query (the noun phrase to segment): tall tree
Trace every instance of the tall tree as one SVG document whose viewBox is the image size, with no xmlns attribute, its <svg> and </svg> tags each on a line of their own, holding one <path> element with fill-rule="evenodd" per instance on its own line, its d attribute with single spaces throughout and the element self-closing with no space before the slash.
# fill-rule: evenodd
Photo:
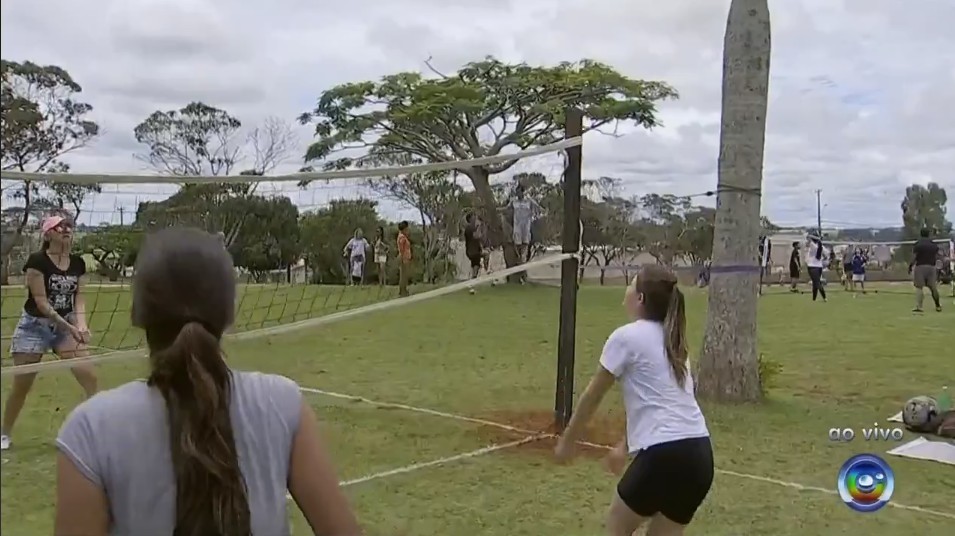
<svg viewBox="0 0 955 536">
<path fill-rule="evenodd" d="M 717 202 L 713 252 L 713 266 L 748 267 L 726 272 L 714 270 L 709 288 L 709 305 L 696 391 L 703 397 L 724 401 L 758 401 L 761 397 L 757 344 L 758 239 L 760 232 L 760 192 L 762 179 L 771 43 L 770 19 L 767 0 L 731 0 L 724 41 L 722 112 Z"/>
<path fill-rule="evenodd" d="M 271 198 L 253 196 L 241 201 L 243 213 L 250 215 L 255 224 L 245 226 L 235 242 L 229 248 L 236 266 L 248 270 L 256 282 L 262 282 L 262 276 L 270 271 L 288 267 L 298 261 L 300 252 L 298 216 L 298 209 L 289 198 L 283 196 Z"/>
<path fill-rule="evenodd" d="M 702 265 L 704 261 L 712 257 L 714 233 L 715 210 L 708 207 L 695 207 L 684 215 L 684 231 L 681 241 L 680 249 L 684 258 L 694 265 Z"/>
<path fill-rule="evenodd" d="M 905 196 L 900 204 L 902 215 L 904 233 L 907 239 L 914 239 L 918 237 L 921 229 L 927 229 L 940 236 L 948 236 L 952 230 L 952 222 L 947 219 L 947 204 L 948 200 L 946 190 L 937 183 L 932 182 L 925 186 L 914 184 L 906 188 Z"/>
<path fill-rule="evenodd" d="M 160 173 L 178 176 L 223 176 L 231 174 L 243 161 L 245 154 L 251 153 L 253 166 L 240 174 L 260 177 L 269 173 L 288 159 L 296 144 L 296 138 L 290 124 L 272 116 L 250 132 L 244 140 L 240 137 L 241 121 L 226 111 L 200 102 L 193 102 L 178 110 L 156 111 L 134 128 L 135 139 L 148 148 L 148 152 L 135 156 Z M 168 199 L 158 203 L 144 203 L 140 208 L 138 221 L 154 226 L 185 224 L 223 233 L 227 247 L 235 243 L 245 223 L 257 215 L 248 209 L 259 182 L 251 181 L 246 183 L 227 183 L 183 184 L 179 192 Z"/>
<path fill-rule="evenodd" d="M 254 128 L 247 136 L 247 146 L 253 160 L 253 167 L 241 174 L 264 176 L 269 174 L 290 158 L 291 154 L 297 149 L 298 138 L 292 128 L 291 123 L 275 116 L 270 116 L 265 119 L 262 124 Z"/>
<path fill-rule="evenodd" d="M 241 122 L 226 111 L 200 102 L 193 102 L 178 110 L 154 112 L 133 129 L 136 141 L 148 147 L 148 153 L 134 155 L 158 172 L 177 176 L 228 175 L 239 160 L 241 147 L 236 141 Z"/>
<path fill-rule="evenodd" d="M 2 139 L 0 165 L 4 171 L 35 172 L 66 172 L 70 167 L 60 159 L 65 155 L 85 146 L 100 133 L 98 125 L 87 118 L 93 107 L 76 99 L 82 88 L 67 71 L 57 66 L 43 66 L 32 63 L 0 60 L 0 111 L 0 135 Z M 31 217 L 38 215 L 36 208 L 65 207 L 67 203 L 74 208 L 76 217 L 86 194 L 100 190 L 96 185 L 77 185 L 59 182 L 48 183 L 26 180 L 3 189 L 2 196 L 15 200 L 20 209 L 10 229 L 3 229 L 8 238 L 0 247 L 0 284 L 7 284 L 9 254 L 19 243 Z"/>
<path fill-rule="evenodd" d="M 687 197 L 676 196 L 671 194 L 648 194 L 639 198 L 639 205 L 644 216 L 639 225 L 642 237 L 641 241 L 646 251 L 656 259 L 658 263 L 670 266 L 683 254 L 682 242 L 687 229 L 685 216 L 692 208 L 691 200 Z"/>
<path fill-rule="evenodd" d="M 588 131 L 625 121 L 649 128 L 656 125 L 656 103 L 663 99 L 677 97 L 676 92 L 665 83 L 632 79 L 599 62 L 588 60 L 549 67 L 509 64 L 490 58 L 466 64 L 454 74 L 447 75 L 434 71 L 436 76 L 426 77 L 419 73 L 405 72 L 387 76 L 380 80 L 342 84 L 323 92 L 314 109 L 299 117 L 304 124 L 314 122 L 317 140 L 308 148 L 305 161 L 325 160 L 341 149 L 370 148 L 385 152 L 409 153 L 432 163 L 497 155 L 509 149 L 522 149 L 555 141 L 562 135 L 565 110 L 571 105 L 581 108 L 587 118 L 584 131 Z M 503 243 L 506 265 L 513 266 L 519 262 L 512 240 L 504 233 L 490 182 L 490 176 L 507 171 L 515 161 L 461 170 L 469 177 L 486 214 L 492 241 Z M 327 170 L 351 166 L 351 158 L 338 158 L 324 162 Z"/>
</svg>

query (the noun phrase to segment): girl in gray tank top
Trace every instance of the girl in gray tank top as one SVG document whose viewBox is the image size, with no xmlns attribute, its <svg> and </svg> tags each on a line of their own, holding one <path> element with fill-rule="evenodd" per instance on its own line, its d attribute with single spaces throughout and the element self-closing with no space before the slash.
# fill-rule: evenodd
<svg viewBox="0 0 955 536">
<path fill-rule="evenodd" d="M 58 457 L 55 534 L 93 536 L 281 536 L 289 534 L 285 491 L 290 492 L 316 534 L 355 536 L 361 533 L 318 435 L 316 419 L 294 382 L 281 376 L 229 370 L 220 349 L 220 337 L 234 319 L 235 279 L 231 259 L 216 237 L 196 230 L 168 229 L 149 236 L 138 257 L 133 292 L 132 323 L 145 330 L 150 353 L 151 373 L 146 381 L 132 382 L 99 394 L 74 409 L 57 436 Z"/>
</svg>

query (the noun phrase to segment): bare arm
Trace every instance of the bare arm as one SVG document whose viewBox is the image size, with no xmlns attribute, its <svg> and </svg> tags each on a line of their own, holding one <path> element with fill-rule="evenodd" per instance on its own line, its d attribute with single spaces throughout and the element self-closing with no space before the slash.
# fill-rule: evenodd
<svg viewBox="0 0 955 536">
<path fill-rule="evenodd" d="M 322 442 L 316 417 L 310 406 L 303 401 L 299 425 L 292 448 L 288 487 L 290 493 L 305 517 L 316 536 L 359 536 L 363 533 L 340 487 L 334 468 Z"/>
<path fill-rule="evenodd" d="M 44 317 L 53 321 L 61 327 L 70 327 L 71 325 L 60 315 L 53 309 L 46 295 L 44 285 L 43 274 L 39 271 L 29 267 L 26 271 L 26 284 L 30 292 L 33 297 L 39 311 Z"/>
<path fill-rule="evenodd" d="M 77 283 L 77 289 L 74 302 L 74 312 L 76 319 L 76 327 L 82 330 L 87 329 L 86 305 L 84 291 L 85 284 L 84 277 L 79 277 Z"/>
<path fill-rule="evenodd" d="M 70 536 L 80 534 L 91 536 L 106 536 L 108 531 L 109 515 L 107 499 L 102 489 L 82 474 L 68 457 L 58 452 L 57 460 L 56 502 L 54 532 L 54 536 Z"/>
<path fill-rule="evenodd" d="M 576 411 L 572 415 L 570 422 L 563 434 L 566 441 L 575 442 L 580 439 L 587 425 L 606 394 L 615 382 L 615 377 L 600 364 L 598 368 L 579 400 Z"/>
</svg>

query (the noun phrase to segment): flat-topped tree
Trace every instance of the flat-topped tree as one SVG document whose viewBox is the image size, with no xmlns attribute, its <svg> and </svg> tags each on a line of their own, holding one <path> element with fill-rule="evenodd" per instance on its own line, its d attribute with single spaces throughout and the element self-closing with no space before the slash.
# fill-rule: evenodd
<svg viewBox="0 0 955 536">
<path fill-rule="evenodd" d="M 504 63 L 492 57 L 483 60 L 469 63 L 453 74 L 428 77 L 416 72 L 397 73 L 378 80 L 342 84 L 323 92 L 313 110 L 299 117 L 303 124 L 314 123 L 317 140 L 307 150 L 305 162 L 323 160 L 325 169 L 343 169 L 355 164 L 352 158 L 331 158 L 338 150 L 360 148 L 376 152 L 407 153 L 431 162 L 441 162 L 497 155 L 503 151 L 553 143 L 563 136 L 564 112 L 570 106 L 581 108 L 585 116 L 584 133 L 628 121 L 649 129 L 657 125 L 656 102 L 678 95 L 667 83 L 630 78 L 599 62 L 588 60 L 548 67 Z M 506 265 L 513 266 L 519 262 L 514 246 L 504 234 L 488 177 L 509 170 L 514 161 L 461 170 L 469 177 L 486 214 L 492 241 L 503 243 Z"/>
</svg>

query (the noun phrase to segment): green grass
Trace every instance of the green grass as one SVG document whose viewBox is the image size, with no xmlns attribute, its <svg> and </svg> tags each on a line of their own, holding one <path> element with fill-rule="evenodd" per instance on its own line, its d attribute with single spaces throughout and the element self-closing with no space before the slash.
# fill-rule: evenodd
<svg viewBox="0 0 955 536">
<path fill-rule="evenodd" d="M 884 534 L 941 534 L 954 520 L 892 507 L 864 515 L 846 508 L 835 495 L 734 476 L 729 471 L 833 490 L 838 469 L 848 456 L 860 452 L 884 453 L 888 444 L 829 444 L 827 429 L 882 424 L 911 395 L 936 393 L 943 384 L 955 385 L 949 350 L 955 342 L 955 309 L 947 297 L 945 313 L 911 314 L 911 296 L 886 293 L 853 298 L 837 290 L 828 304 L 812 303 L 807 296 L 769 295 L 760 301 L 760 351 L 783 366 L 774 391 L 760 406 L 703 406 L 715 445 L 718 474 L 712 491 L 688 533 L 707 536 L 837 534 L 853 532 Z M 545 426 L 553 409 L 558 310 L 558 288 L 484 288 L 475 295 L 459 293 L 323 327 L 229 344 L 227 350 L 234 367 L 285 374 L 305 386 L 525 426 Z M 370 535 L 484 534 L 498 536 L 557 534 L 576 536 L 601 534 L 601 520 L 615 482 L 590 454 L 569 467 L 554 466 L 549 457 L 549 445 L 542 442 L 355 484 L 346 489 Z M 520 437 L 485 426 L 425 414 L 307 394 L 322 420 L 342 478 L 348 480 L 408 465 L 460 454 Z M 1 520 L 5 531 L 15 535 L 49 534 L 52 522 L 53 438 L 66 413 L 80 400 L 80 391 L 68 373 L 57 371 L 41 375 L 17 426 L 15 448 L 3 454 Z M 586 287 L 580 291 L 577 333 L 577 391 L 591 375 L 604 339 L 622 321 L 621 288 Z M 952 468 L 940 464 L 888 457 L 898 480 L 893 502 L 955 514 Z M 593 433 L 594 440 L 608 440 L 621 431 L 622 415 L 618 393 L 606 400 Z M 144 361 L 103 364 L 99 370 L 105 388 L 144 375 Z M 705 293 L 690 293 L 690 340 L 699 344 L 705 322 Z M 286 292 L 331 293 L 329 304 L 347 291 L 308 289 L 245 289 L 259 294 L 260 306 Z M 264 317 L 260 307 L 246 307 L 247 324 L 286 321 L 286 316 Z M 292 512 L 296 535 L 308 533 L 301 515 Z M 352 305 L 377 297 L 352 295 Z M 4 293 L 4 317 L 11 308 Z"/>
</svg>

